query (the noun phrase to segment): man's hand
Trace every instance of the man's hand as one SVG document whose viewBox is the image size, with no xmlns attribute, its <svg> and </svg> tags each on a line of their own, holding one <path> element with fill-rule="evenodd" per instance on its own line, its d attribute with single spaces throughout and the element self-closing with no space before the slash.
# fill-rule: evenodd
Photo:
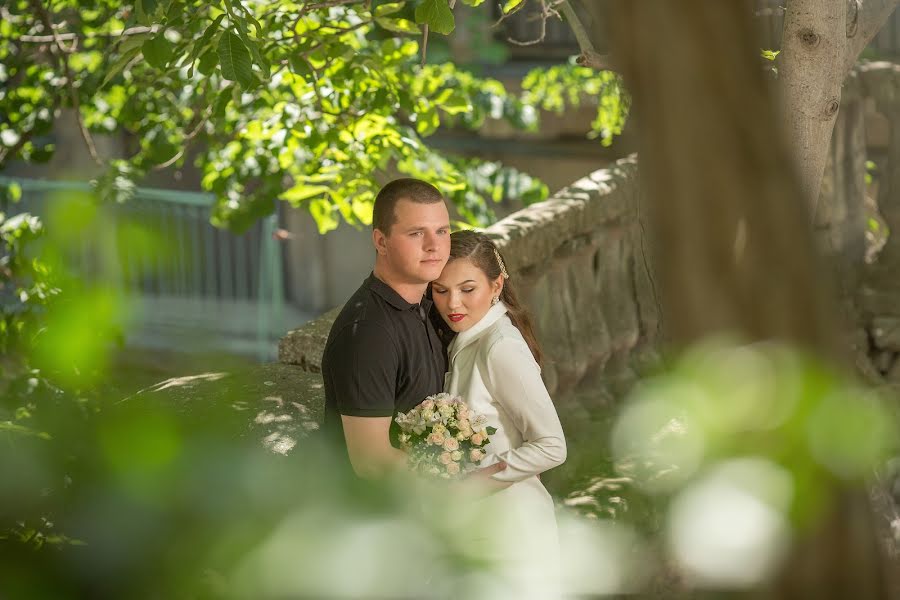
<svg viewBox="0 0 900 600">
<path fill-rule="evenodd" d="M 364 478 L 377 478 L 405 465 L 406 454 L 390 445 L 389 432 L 392 417 L 358 417 L 341 415 L 342 423 L 349 456 L 352 467 L 357 475 Z"/>
</svg>

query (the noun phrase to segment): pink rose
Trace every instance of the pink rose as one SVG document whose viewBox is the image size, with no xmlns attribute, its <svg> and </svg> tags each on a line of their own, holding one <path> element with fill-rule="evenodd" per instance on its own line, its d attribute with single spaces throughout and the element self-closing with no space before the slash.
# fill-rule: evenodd
<svg viewBox="0 0 900 600">
<path fill-rule="evenodd" d="M 428 443 L 439 446 L 444 444 L 444 438 L 442 434 L 438 432 L 432 432 L 428 437 Z"/>
<path fill-rule="evenodd" d="M 443 448 L 449 452 L 451 452 L 459 449 L 459 442 L 455 438 L 451 437 L 443 440 Z"/>
<path fill-rule="evenodd" d="M 476 434 L 472 435 L 471 440 L 472 444 L 477 445 L 481 445 L 485 440 L 484 441 L 484 436 L 480 433 L 474 433 Z"/>
<path fill-rule="evenodd" d="M 477 462 L 483 459 L 486 455 L 484 451 L 480 449 L 471 449 L 469 456 L 471 462 Z"/>
<path fill-rule="evenodd" d="M 460 464 L 453 462 L 446 466 L 447 473 L 450 475 L 456 475 L 460 473 Z"/>
<path fill-rule="evenodd" d="M 448 465 L 453 462 L 453 460 L 450 453 L 448 452 L 444 452 L 439 456 L 439 460 L 442 464 L 447 465 Z"/>
<path fill-rule="evenodd" d="M 460 418 L 457 425 L 459 430 L 464 431 L 471 429 L 471 425 L 470 421 L 466 418 Z"/>
<path fill-rule="evenodd" d="M 423 409 L 433 409 L 434 405 L 434 401 L 430 399 L 427 399 L 421 403 L 420 408 Z"/>
</svg>

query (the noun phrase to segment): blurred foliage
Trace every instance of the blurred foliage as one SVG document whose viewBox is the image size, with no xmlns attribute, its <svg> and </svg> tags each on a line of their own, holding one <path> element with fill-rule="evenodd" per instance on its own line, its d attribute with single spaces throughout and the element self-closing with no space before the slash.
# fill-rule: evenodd
<svg viewBox="0 0 900 600">
<path fill-rule="evenodd" d="M 273 209 L 276 198 L 308 209 L 324 233 L 340 223 L 369 224 L 374 197 L 387 169 L 425 178 L 447 193 L 466 220 L 485 226 L 492 215 L 488 200 L 515 189 L 525 201 L 546 197 L 546 186 L 515 170 L 492 164 L 498 176 L 469 181 L 481 171 L 472 162 L 432 152 L 424 142 L 442 126 L 479 129 L 487 119 L 503 119 L 526 131 L 537 128 L 538 106 L 555 110 L 593 96 L 600 106 L 594 128 L 606 144 L 621 128 L 628 108 L 616 76 L 609 73 L 594 73 L 568 65 L 529 75 L 528 92 L 521 98 L 509 93 L 499 81 L 474 75 L 448 62 L 420 64 L 420 32 L 426 23 L 432 35 L 453 31 L 454 19 L 447 0 L 300 2 L 146 0 L 124 3 L 101 0 L 17 0 L 0 6 L 0 168 L 10 160 L 45 161 L 54 153 L 51 126 L 62 108 L 76 109 L 86 136 L 123 130 L 134 135 L 138 147 L 126 159 L 106 162 L 107 174 L 99 178 L 101 190 L 115 201 L 126 200 L 134 181 L 151 170 L 184 165 L 194 145 L 204 187 L 218 197 L 212 222 L 241 230 Z"/>
<path fill-rule="evenodd" d="M 609 439 L 609 448 L 570 452 L 571 472 L 551 473 L 550 484 L 565 493 L 564 505 L 589 518 L 629 524 L 637 534 L 658 547 L 657 568 L 677 573 L 678 587 L 747 588 L 766 584 L 778 571 L 792 541 L 816 529 L 846 491 L 875 485 L 876 472 L 900 452 L 897 398 L 886 390 L 873 390 L 796 350 L 772 343 L 745 345 L 721 339 L 694 346 L 663 369 L 641 378 L 618 410 L 600 420 L 572 419 L 570 445 L 589 446 L 592 439 Z M 858 535 L 874 535 L 881 531 L 859 531 Z"/>
</svg>

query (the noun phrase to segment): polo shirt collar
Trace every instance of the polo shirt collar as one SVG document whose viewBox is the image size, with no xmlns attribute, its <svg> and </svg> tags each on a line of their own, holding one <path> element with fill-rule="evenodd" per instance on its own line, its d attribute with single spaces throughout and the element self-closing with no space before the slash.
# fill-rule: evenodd
<svg viewBox="0 0 900 600">
<path fill-rule="evenodd" d="M 398 310 L 409 310 L 412 308 L 420 306 L 426 311 L 430 309 L 431 301 L 424 297 L 418 305 L 409 303 L 392 288 L 387 284 L 376 277 L 373 271 L 366 281 L 368 288 L 377 294 L 389 304 Z"/>
<path fill-rule="evenodd" d="M 478 339 L 488 329 L 504 316 L 509 311 L 502 301 L 491 307 L 484 317 L 467 330 L 460 333 L 453 339 L 449 348 L 449 353 L 452 360 L 461 349 L 469 345 Z"/>
</svg>

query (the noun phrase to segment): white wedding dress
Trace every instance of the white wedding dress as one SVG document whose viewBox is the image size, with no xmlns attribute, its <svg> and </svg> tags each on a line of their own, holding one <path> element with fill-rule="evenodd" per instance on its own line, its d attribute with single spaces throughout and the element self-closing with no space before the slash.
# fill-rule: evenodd
<svg viewBox="0 0 900 600">
<path fill-rule="evenodd" d="M 483 541 L 484 558 L 493 564 L 495 572 L 507 580 L 511 598 L 559 598 L 559 545 L 553 500 L 538 478 L 539 474 L 564 462 L 566 455 L 565 439 L 556 410 L 540 376 L 540 370 L 521 334 L 508 317 L 506 308 L 502 302 L 493 306 L 482 320 L 456 336 L 449 348 L 450 368 L 445 381 L 444 391 L 462 397 L 474 412 L 487 417 L 488 425 L 497 428 L 485 450 L 488 454 L 480 466 L 488 466 L 502 459 L 508 467 L 492 477 L 499 481 L 512 482 L 511 486 L 479 502 L 490 515 L 490 525 Z"/>
</svg>

